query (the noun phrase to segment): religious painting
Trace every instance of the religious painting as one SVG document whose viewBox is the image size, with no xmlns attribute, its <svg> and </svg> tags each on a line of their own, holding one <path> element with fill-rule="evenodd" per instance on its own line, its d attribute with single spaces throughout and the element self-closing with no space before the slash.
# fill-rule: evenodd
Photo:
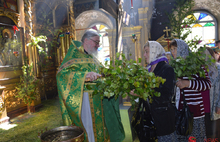
<svg viewBox="0 0 220 142">
<path fill-rule="evenodd" d="M 17 0 L 0 0 L 0 8 L 3 8 L 14 12 L 18 13 Z"/>
<path fill-rule="evenodd" d="M 14 30 L 12 26 L 1 25 L 0 23 L 0 66 L 21 66 L 22 64 L 22 52 L 23 42 L 22 44 L 23 35 L 21 34 L 21 30 L 24 30 L 20 28 L 19 28 L 16 30 Z M 18 29 L 19 31 L 17 31 Z"/>
<path fill-rule="evenodd" d="M 55 22 L 56 27 L 68 26 L 68 16 L 69 18 L 68 14 L 68 10 L 66 6 L 62 5 L 61 5 L 57 7 L 55 11 L 55 18 L 56 24 Z"/>
</svg>

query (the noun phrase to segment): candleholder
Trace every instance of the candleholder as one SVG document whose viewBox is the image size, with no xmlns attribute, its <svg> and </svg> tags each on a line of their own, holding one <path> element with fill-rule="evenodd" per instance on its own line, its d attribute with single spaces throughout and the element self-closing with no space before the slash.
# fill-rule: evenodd
<svg viewBox="0 0 220 142">
<path fill-rule="evenodd" d="M 137 40 L 137 36 L 134 34 L 132 34 L 132 39 L 131 39 L 133 42 L 134 44 Z"/>
</svg>

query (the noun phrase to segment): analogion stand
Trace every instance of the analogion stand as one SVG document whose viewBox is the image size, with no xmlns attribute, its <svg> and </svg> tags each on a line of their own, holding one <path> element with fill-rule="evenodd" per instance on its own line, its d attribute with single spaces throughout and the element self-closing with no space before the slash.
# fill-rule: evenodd
<svg viewBox="0 0 220 142">
<path fill-rule="evenodd" d="M 133 130 L 131 123 L 132 117 L 134 113 L 134 112 L 131 108 L 131 103 L 126 99 L 122 99 L 120 95 L 120 102 L 119 100 L 120 104 L 119 106 L 121 119 L 124 129 L 125 133 L 125 140 L 124 138 L 123 142 L 132 142 L 134 141 L 136 136 L 135 137 L 135 132 Z"/>
</svg>

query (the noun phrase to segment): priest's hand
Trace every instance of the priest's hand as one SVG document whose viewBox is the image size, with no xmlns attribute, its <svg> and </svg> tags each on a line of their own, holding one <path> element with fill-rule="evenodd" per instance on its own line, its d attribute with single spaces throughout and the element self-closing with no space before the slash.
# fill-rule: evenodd
<svg viewBox="0 0 220 142">
<path fill-rule="evenodd" d="M 190 81 L 188 80 L 183 80 L 178 78 L 176 85 L 178 87 L 181 89 L 188 87 L 189 87 L 190 83 Z"/>
<path fill-rule="evenodd" d="M 219 114 L 220 114 L 220 108 L 218 107 L 216 107 L 216 113 Z"/>
<path fill-rule="evenodd" d="M 88 72 L 86 76 L 86 80 L 84 81 L 93 81 L 100 77 L 101 77 L 101 75 L 97 73 L 93 72 Z"/>
<path fill-rule="evenodd" d="M 130 94 L 134 96 L 141 97 L 133 92 L 136 90 L 134 89 L 130 91 Z"/>
</svg>

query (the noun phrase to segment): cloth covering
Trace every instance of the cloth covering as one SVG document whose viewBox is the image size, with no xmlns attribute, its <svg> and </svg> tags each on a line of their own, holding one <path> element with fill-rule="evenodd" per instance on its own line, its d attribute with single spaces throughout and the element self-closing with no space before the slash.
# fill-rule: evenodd
<svg viewBox="0 0 220 142">
<path fill-rule="evenodd" d="M 150 48 L 149 49 L 150 54 L 149 52 L 150 59 L 149 57 L 149 63 L 147 67 L 148 71 L 152 70 L 151 69 L 151 66 L 155 64 L 161 62 L 159 61 L 164 61 L 168 62 L 168 60 L 165 54 L 165 50 L 164 49 L 158 42 L 154 41 L 148 41 L 149 43 Z"/>
<path fill-rule="evenodd" d="M 180 57 L 186 58 L 189 54 L 189 49 L 188 45 L 185 43 L 186 42 L 180 39 L 175 39 L 175 40 L 177 43 L 177 57 L 182 56 Z"/>
</svg>

